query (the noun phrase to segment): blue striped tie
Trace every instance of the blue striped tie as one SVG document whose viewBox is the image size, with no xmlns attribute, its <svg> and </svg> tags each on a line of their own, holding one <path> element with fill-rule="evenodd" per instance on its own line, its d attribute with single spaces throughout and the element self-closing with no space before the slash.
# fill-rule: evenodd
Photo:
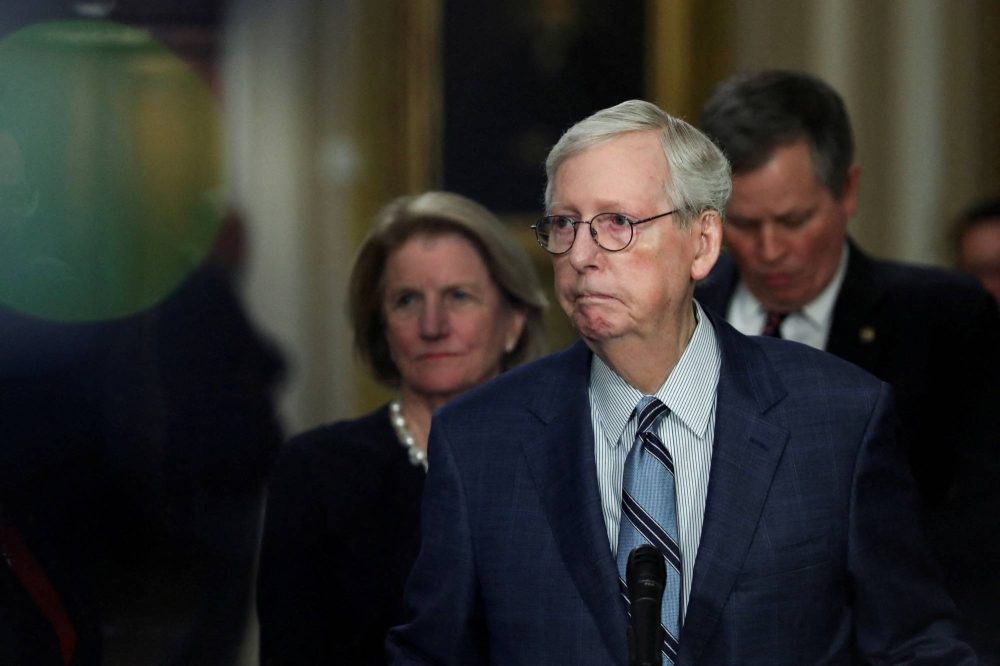
<svg viewBox="0 0 1000 666">
<path fill-rule="evenodd" d="M 622 506 L 617 553 L 617 562 L 622 592 L 628 605 L 629 599 L 625 579 L 626 564 L 631 551 L 644 543 L 651 543 L 662 553 L 666 561 L 667 578 L 661 609 L 661 620 L 664 630 L 663 656 L 672 665 L 676 660 L 679 637 L 681 586 L 681 556 L 678 544 L 678 530 L 673 459 L 653 431 L 658 420 L 669 412 L 668 408 L 656 398 L 647 396 L 640 401 L 636 409 L 639 415 L 636 439 L 626 459 L 623 479 Z"/>
</svg>

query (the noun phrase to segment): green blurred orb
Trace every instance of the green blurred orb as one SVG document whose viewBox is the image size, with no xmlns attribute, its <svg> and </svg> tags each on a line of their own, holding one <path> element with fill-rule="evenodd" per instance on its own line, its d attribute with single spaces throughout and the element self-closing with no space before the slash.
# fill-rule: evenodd
<svg viewBox="0 0 1000 666">
<path fill-rule="evenodd" d="M 144 310 L 167 296 L 205 259 L 220 226 L 224 196 L 222 192 L 221 125 L 219 106 L 209 87 L 178 55 L 143 31 L 105 21 L 70 21 L 34 24 L 0 40 L 0 302 L 26 315 L 61 322 L 98 321 L 125 317 Z"/>
</svg>

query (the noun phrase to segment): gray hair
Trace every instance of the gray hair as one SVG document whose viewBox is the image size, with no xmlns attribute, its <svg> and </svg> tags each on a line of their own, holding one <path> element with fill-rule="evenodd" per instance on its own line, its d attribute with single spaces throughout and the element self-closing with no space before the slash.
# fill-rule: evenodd
<svg viewBox="0 0 1000 666">
<path fill-rule="evenodd" d="M 666 193 L 672 203 L 682 213 L 676 218 L 682 227 L 705 211 L 716 211 L 723 220 L 732 188 L 729 164 L 724 155 L 706 135 L 686 122 L 668 114 L 653 104 L 642 100 L 631 100 L 597 112 L 576 124 L 566 131 L 550 152 L 546 161 L 547 184 L 545 191 L 546 211 L 551 207 L 556 173 L 566 159 L 631 132 L 658 131 L 668 166 Z"/>
</svg>

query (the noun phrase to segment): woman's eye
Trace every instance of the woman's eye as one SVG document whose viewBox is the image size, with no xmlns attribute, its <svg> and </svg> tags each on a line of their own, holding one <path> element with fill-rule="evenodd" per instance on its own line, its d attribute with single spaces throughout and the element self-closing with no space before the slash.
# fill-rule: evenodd
<svg viewBox="0 0 1000 666">
<path fill-rule="evenodd" d="M 613 218 L 614 224 L 619 227 L 624 227 L 629 226 L 630 222 L 629 218 L 625 216 L 620 214 L 616 214 Z"/>
<path fill-rule="evenodd" d="M 454 290 L 452 293 L 452 299 L 459 301 L 464 301 L 470 299 L 471 295 L 464 291 L 460 290 Z"/>
<path fill-rule="evenodd" d="M 407 307 L 413 304 L 416 300 L 414 294 L 403 294 L 398 297 L 396 301 L 396 307 Z"/>
</svg>

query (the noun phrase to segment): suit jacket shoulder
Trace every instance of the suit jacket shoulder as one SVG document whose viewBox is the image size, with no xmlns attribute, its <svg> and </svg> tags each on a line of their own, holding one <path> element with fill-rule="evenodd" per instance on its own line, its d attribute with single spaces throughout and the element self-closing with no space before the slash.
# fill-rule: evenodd
<svg viewBox="0 0 1000 666">
<path fill-rule="evenodd" d="M 449 429 L 476 428 L 487 423 L 490 429 L 520 428 L 526 413 L 545 424 L 568 404 L 580 410 L 581 398 L 586 399 L 589 385 L 589 376 L 592 354 L 583 341 L 578 341 L 567 349 L 554 353 L 502 374 L 490 382 L 460 395 L 437 412 L 434 423 Z M 589 413 L 589 406 L 585 405 L 581 408 Z M 455 446 L 461 446 L 462 442 L 455 442 Z"/>
</svg>

